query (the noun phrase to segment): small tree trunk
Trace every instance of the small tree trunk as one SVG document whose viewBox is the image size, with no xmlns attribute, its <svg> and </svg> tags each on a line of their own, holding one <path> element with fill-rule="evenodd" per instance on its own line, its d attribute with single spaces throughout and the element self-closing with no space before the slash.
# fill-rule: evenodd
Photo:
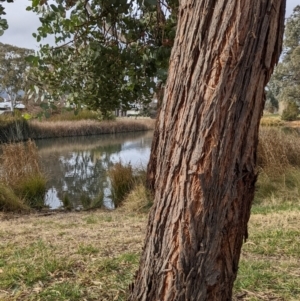
<svg viewBox="0 0 300 301">
<path fill-rule="evenodd" d="M 243 239 L 247 239 L 247 227 L 256 179 L 256 154 L 259 123 L 264 104 L 264 88 L 280 55 L 284 24 L 285 0 L 218 0 L 204 1 L 181 0 L 177 33 L 170 61 L 169 74 L 164 99 L 156 127 L 149 170 L 155 187 L 155 200 L 149 219 L 145 244 L 138 273 L 129 300 L 158 301 L 191 300 L 231 300 L 233 284 L 237 274 L 239 260 Z"/>
</svg>

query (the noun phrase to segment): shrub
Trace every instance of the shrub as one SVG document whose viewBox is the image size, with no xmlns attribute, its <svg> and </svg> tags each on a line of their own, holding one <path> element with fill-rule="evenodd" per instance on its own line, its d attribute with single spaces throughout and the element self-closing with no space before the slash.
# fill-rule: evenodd
<svg viewBox="0 0 300 301">
<path fill-rule="evenodd" d="M 80 200 L 84 210 L 89 210 L 103 207 L 104 194 L 103 193 L 99 193 L 99 194 L 96 198 L 92 198 L 88 195 L 86 194 L 82 194 L 80 198 Z"/>
<path fill-rule="evenodd" d="M 108 175 L 110 179 L 111 185 L 111 189 L 112 199 L 114 203 L 115 207 L 119 207 L 122 202 L 134 186 L 134 177 L 133 170 L 131 164 L 124 165 L 120 162 L 118 163 L 117 163 L 108 171 Z"/>
<path fill-rule="evenodd" d="M 63 207 L 64 209 L 69 211 L 73 209 L 74 209 L 74 207 L 70 199 L 68 194 L 64 194 L 62 199 Z"/>
<path fill-rule="evenodd" d="M 28 139 L 30 134 L 29 124 L 28 123 L 25 119 L 20 116 L 18 116 L 0 115 L 0 143 L 16 142 Z"/>
<path fill-rule="evenodd" d="M 126 197 L 123 202 L 122 205 L 122 209 L 127 212 L 131 212 L 146 213 L 148 212 L 153 203 L 153 196 L 150 191 L 148 191 L 143 183 L 140 183 L 135 186 Z"/>
<path fill-rule="evenodd" d="M 297 120 L 297 118 L 300 112 L 298 107 L 296 103 L 294 102 L 288 102 L 286 109 L 283 110 L 282 114 L 281 119 L 287 121 L 292 121 Z"/>
<path fill-rule="evenodd" d="M 3 211 L 28 211 L 29 207 L 24 204 L 21 199 L 17 197 L 13 190 L 8 186 L 3 183 L 0 182 L 0 210 Z"/>
<path fill-rule="evenodd" d="M 49 118 L 47 119 L 50 121 L 70 121 L 89 120 L 100 120 L 101 118 L 101 114 L 98 113 L 98 112 L 85 109 L 83 110 L 79 110 L 76 115 L 74 111 L 65 111 L 60 114 L 57 114 L 53 115 Z"/>
<path fill-rule="evenodd" d="M 18 197 L 24 199 L 25 203 L 31 207 L 32 208 L 39 209 L 44 208 L 45 204 L 44 200 L 46 191 L 46 178 L 42 174 L 36 173 L 38 174 L 33 174 L 28 177 L 21 179 L 15 184 L 12 186 L 14 190 Z"/>
</svg>

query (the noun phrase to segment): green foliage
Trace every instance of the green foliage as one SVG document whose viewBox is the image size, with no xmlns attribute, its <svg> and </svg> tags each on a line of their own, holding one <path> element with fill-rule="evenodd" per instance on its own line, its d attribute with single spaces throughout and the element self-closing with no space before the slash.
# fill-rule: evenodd
<svg viewBox="0 0 300 301">
<path fill-rule="evenodd" d="M 74 113 L 74 111 L 70 111 L 66 110 L 67 111 L 62 111 L 61 113 L 52 115 L 48 120 L 51 121 L 70 121 L 89 120 L 101 120 L 101 115 L 99 112 L 83 109 L 85 110 L 79 110 L 76 112 L 77 114 Z"/>
<path fill-rule="evenodd" d="M 300 112 L 298 105 L 294 102 L 288 102 L 287 107 L 283 110 L 282 114 L 281 119 L 287 121 L 292 121 L 297 120 L 297 118 Z"/>
<path fill-rule="evenodd" d="M 97 0 L 92 2 L 86 1 L 65 1 L 57 0 L 50 4 L 32 1 L 32 6 L 27 8 L 41 14 L 41 25 L 33 36 L 39 41 L 48 35 L 54 35 L 57 47 L 43 45 L 38 56 L 30 56 L 28 60 L 36 67 L 32 69 L 31 78 L 37 86 L 55 99 L 63 99 L 77 106 L 83 103 L 93 110 L 100 110 L 105 117 L 111 111 L 117 108 L 128 109 L 137 102 L 147 104 L 151 97 L 151 90 L 155 90 L 156 84 L 155 79 L 162 81 L 166 80 L 169 58 L 175 35 L 177 18 L 178 0 L 167 1 L 163 4 L 154 0 L 143 1 L 139 0 L 124 1 L 120 0 L 110 1 Z"/>
</svg>

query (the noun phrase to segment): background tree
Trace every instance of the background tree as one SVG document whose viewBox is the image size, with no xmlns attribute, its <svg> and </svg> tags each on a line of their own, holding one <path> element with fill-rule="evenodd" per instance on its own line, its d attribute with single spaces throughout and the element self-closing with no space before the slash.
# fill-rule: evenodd
<svg viewBox="0 0 300 301">
<path fill-rule="evenodd" d="M 274 95 L 269 87 L 267 87 L 265 91 L 266 97 L 265 108 L 264 108 L 267 112 L 272 113 L 274 113 L 278 111 L 279 105 L 278 100 Z"/>
<path fill-rule="evenodd" d="M 278 65 L 270 82 L 269 87 L 274 96 L 281 102 L 289 104 L 289 112 L 292 108 L 296 108 L 295 103 L 299 108 L 300 104 L 300 4 L 294 8 L 292 15 L 287 19 L 286 23 L 286 27 L 284 41 L 284 49 L 283 53 L 282 60 Z"/>
<path fill-rule="evenodd" d="M 169 73 L 164 97 L 156 128 L 151 154 L 149 170 L 153 175 L 152 181 L 155 188 L 155 200 L 150 214 L 145 242 L 138 272 L 132 290 L 130 300 L 210 300 L 231 300 L 233 283 L 237 275 L 239 259 L 243 240 L 247 238 L 247 224 L 253 199 L 256 179 L 256 154 L 259 124 L 264 105 L 264 88 L 280 55 L 284 25 L 285 1 L 281 0 L 236 0 L 192 1 L 184 0 L 180 2 L 176 36 L 170 60 Z"/>
<path fill-rule="evenodd" d="M 21 48 L 14 46 L 0 43 L 0 74 L 1 72 L 0 81 L 0 91 L 5 93 L 7 98 L 12 102 L 12 109 L 15 107 L 17 98 L 20 97 L 19 91 L 24 93 L 27 87 L 27 81 L 26 77 L 29 70 L 29 65 L 25 58 L 30 55 L 31 55 L 35 52 L 29 49 Z"/>
<path fill-rule="evenodd" d="M 116 108 L 126 109 L 137 101 L 143 103 L 149 102 L 156 87 L 156 81 L 165 82 L 167 74 L 168 62 L 175 34 L 178 1 L 133 0 L 129 1 L 120 0 L 108 1 L 97 0 L 91 1 L 69 1 L 57 0 L 49 5 L 47 1 L 32 1 L 33 5 L 27 8 L 42 14 L 41 20 L 42 24 L 35 36 L 38 42 L 49 34 L 54 34 L 56 43 L 61 45 L 57 47 L 43 45 L 38 57 L 31 56 L 31 62 L 37 67 L 32 77 L 36 85 L 55 96 L 66 95 L 69 101 L 76 104 L 83 103 L 94 109 L 100 109 L 104 115 Z"/>
</svg>

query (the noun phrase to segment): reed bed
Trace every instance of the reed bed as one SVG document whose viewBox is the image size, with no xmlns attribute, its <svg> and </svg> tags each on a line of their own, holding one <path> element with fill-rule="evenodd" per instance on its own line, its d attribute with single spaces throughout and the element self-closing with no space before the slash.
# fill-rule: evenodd
<svg viewBox="0 0 300 301">
<path fill-rule="evenodd" d="M 113 121 L 82 120 L 52 121 L 38 121 L 36 120 L 28 121 L 19 116 L 20 117 L 5 116 L 0 118 L 0 144 L 5 143 L 24 141 L 30 139 L 59 138 L 58 137 L 86 136 L 93 135 L 110 134 L 130 132 L 134 132 L 152 130 L 154 129 L 155 120 L 147 118 L 141 119 L 124 118 Z"/>
<path fill-rule="evenodd" d="M 148 119 L 143 120 L 128 120 L 108 121 L 82 120 L 74 122 L 72 121 L 55 121 L 57 122 L 45 121 L 44 122 L 34 121 L 30 122 L 30 126 L 31 136 L 33 139 L 54 138 L 61 137 L 82 136 L 119 133 L 132 132 L 143 131 L 150 130 L 154 128 L 154 120 Z"/>
</svg>

